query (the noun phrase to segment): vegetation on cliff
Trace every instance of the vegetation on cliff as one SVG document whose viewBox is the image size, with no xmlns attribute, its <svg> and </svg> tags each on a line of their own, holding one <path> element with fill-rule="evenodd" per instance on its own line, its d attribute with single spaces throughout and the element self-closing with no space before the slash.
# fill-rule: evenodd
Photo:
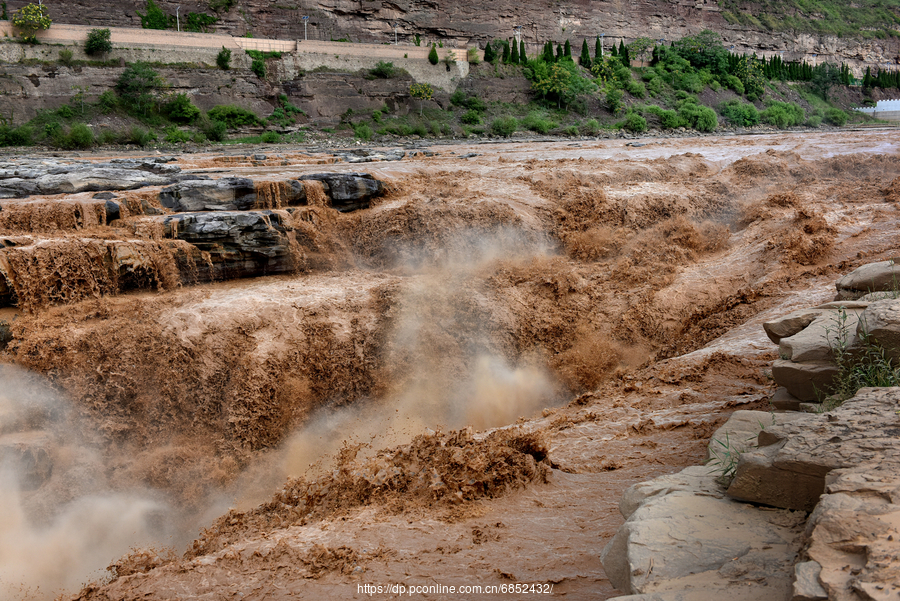
<svg viewBox="0 0 900 601">
<path fill-rule="evenodd" d="M 728 22 L 758 29 L 834 35 L 844 37 L 881 38 L 900 37 L 900 0 L 860 0 L 851 3 L 837 0 L 740 0 L 719 0 L 718 4 L 723 10 L 722 15 Z"/>
</svg>

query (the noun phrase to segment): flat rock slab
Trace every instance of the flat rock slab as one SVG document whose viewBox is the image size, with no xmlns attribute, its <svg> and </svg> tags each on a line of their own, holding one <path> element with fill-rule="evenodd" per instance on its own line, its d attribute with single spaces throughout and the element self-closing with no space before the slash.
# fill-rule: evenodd
<svg viewBox="0 0 900 601">
<path fill-rule="evenodd" d="M 342 212 L 356 210 L 368 207 L 372 198 L 381 196 L 384 191 L 384 184 L 367 173 L 321 173 L 302 176 L 298 179 L 302 181 L 309 180 L 322 182 L 325 194 L 330 198 L 332 207 Z"/>
<path fill-rule="evenodd" d="M 868 336 L 871 342 L 883 348 L 887 358 L 895 360 L 900 359 L 900 299 L 886 299 L 871 303 L 859 318 L 856 332 L 858 336 Z"/>
<path fill-rule="evenodd" d="M 805 514 L 783 510 L 761 511 L 750 505 L 728 499 L 708 466 L 686 468 L 679 474 L 667 476 L 637 485 L 628 491 L 623 502 L 630 515 L 601 554 L 601 561 L 612 584 L 624 592 L 668 600 L 712 599 L 725 595 L 735 599 L 778 601 L 791 599 L 792 566 L 800 544 Z M 702 590 L 706 597 L 694 596 Z"/>
<path fill-rule="evenodd" d="M 859 346 L 857 331 L 860 315 L 865 311 L 865 306 L 861 308 L 845 308 L 825 309 L 807 326 L 791 336 L 781 338 L 779 342 L 779 357 L 799 363 L 832 361 L 834 357 L 834 348 L 839 347 L 849 349 L 854 349 Z"/>
<path fill-rule="evenodd" d="M 295 180 L 283 182 L 272 182 L 260 187 L 251 179 L 235 177 L 225 177 L 217 180 L 194 180 L 184 181 L 162 189 L 159 195 L 161 205 L 174 212 L 218 211 L 238 211 L 302 205 L 306 204 L 306 193 L 302 183 Z"/>
<path fill-rule="evenodd" d="M 742 454 L 738 463 L 734 479 L 728 489 L 728 495 L 736 499 L 789 509 L 812 511 L 825 489 L 826 477 L 831 470 L 866 464 L 890 464 L 900 466 L 900 419 L 896 412 L 900 406 L 900 388 L 866 388 L 828 414 L 805 414 L 792 421 L 774 425 L 759 434 L 759 449 Z"/>
<path fill-rule="evenodd" d="M 799 363 L 789 360 L 780 359 L 773 362 L 772 371 L 772 376 L 776 383 L 783 387 L 793 396 L 801 401 L 818 401 L 830 392 L 834 379 L 839 373 L 838 367 L 830 361 Z"/>
<path fill-rule="evenodd" d="M 900 265 L 896 264 L 893 259 L 864 265 L 860 267 L 839 279 L 836 283 L 837 292 L 840 299 L 855 299 L 872 292 L 885 291 L 900 289 Z"/>
</svg>

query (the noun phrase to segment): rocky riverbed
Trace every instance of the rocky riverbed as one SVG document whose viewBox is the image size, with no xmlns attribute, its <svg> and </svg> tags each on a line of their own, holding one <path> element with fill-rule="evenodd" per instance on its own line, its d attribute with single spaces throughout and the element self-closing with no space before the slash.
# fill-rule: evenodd
<svg viewBox="0 0 900 601">
<path fill-rule="evenodd" d="M 0 326 L 5 388 L 0 394 L 0 449 L 18 464 L 2 501 L 9 523 L 1 537 L 2 581 L 24 598 L 161 599 L 234 596 L 275 599 L 308 594 L 363 598 L 356 585 L 370 583 L 469 585 L 545 583 L 571 598 L 608 598 L 639 590 L 601 565 L 601 552 L 623 522 L 616 506 L 628 486 L 703 462 L 710 437 L 736 409 L 770 412 L 780 378 L 773 363 L 806 361 L 794 313 L 810 328 L 835 297 L 834 282 L 858 267 L 896 257 L 897 144 L 891 131 L 656 140 L 563 142 L 321 152 L 301 148 L 163 157 L 7 157 L 0 182 Z M 836 581 L 822 552 L 802 546 L 807 505 L 769 513 L 780 547 L 760 550 L 758 570 L 781 592 L 821 566 L 821 587 Z M 709 498 L 727 502 L 703 466 L 689 473 Z M 657 560 L 645 576 L 679 576 Z M 791 551 L 804 561 L 784 563 Z"/>
</svg>

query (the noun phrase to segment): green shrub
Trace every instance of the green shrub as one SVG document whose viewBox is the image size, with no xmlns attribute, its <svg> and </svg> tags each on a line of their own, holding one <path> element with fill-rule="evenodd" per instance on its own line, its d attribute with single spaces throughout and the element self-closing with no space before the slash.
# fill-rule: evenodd
<svg viewBox="0 0 900 601">
<path fill-rule="evenodd" d="M 0 146 L 27 146 L 32 144 L 33 132 L 32 128 L 26 125 L 22 125 L 16 128 L 13 128 L 7 125 L 0 125 Z M 61 127 L 57 122 L 57 127 Z"/>
<path fill-rule="evenodd" d="M 563 133 L 568 136 L 573 137 L 579 134 L 579 127 L 575 125 L 571 125 L 564 128 Z"/>
<path fill-rule="evenodd" d="M 154 92 L 164 84 L 163 78 L 146 63 L 137 62 L 129 65 L 117 80 L 115 88 L 126 107 L 139 112 L 145 112 L 154 102 Z"/>
<path fill-rule="evenodd" d="M 619 88 L 610 88 L 606 94 L 606 101 L 609 111 L 614 114 L 618 112 L 622 106 L 622 101 L 624 94 Z"/>
<path fill-rule="evenodd" d="M 661 126 L 666 129 L 674 129 L 683 125 L 676 111 L 672 110 L 666 110 L 654 105 L 647 107 L 646 111 L 657 116 L 659 118 Z"/>
<path fill-rule="evenodd" d="M 377 78 L 388 79 L 394 77 L 396 71 L 392 62 L 379 61 L 374 68 L 369 70 L 370 75 Z"/>
<path fill-rule="evenodd" d="M 839 127 L 845 125 L 848 119 L 847 113 L 837 108 L 830 108 L 825 111 L 824 120 L 832 125 L 839 126 Z"/>
<path fill-rule="evenodd" d="M 216 63 L 219 68 L 223 70 L 229 70 L 232 54 L 232 50 L 223 46 L 217 55 L 216 59 Z"/>
<path fill-rule="evenodd" d="M 260 139 L 262 143 L 272 144 L 281 142 L 281 136 L 277 132 L 271 131 L 267 131 L 262 134 Z"/>
<path fill-rule="evenodd" d="M 152 29 L 163 30 L 168 28 L 169 18 L 153 0 L 147 0 L 146 9 L 146 13 L 142 14 L 136 11 L 140 19 L 142 28 L 147 29 Z"/>
<path fill-rule="evenodd" d="M 381 123 L 383 115 L 381 111 L 379 110 L 374 110 L 372 114 L 372 120 L 376 123 Z"/>
<path fill-rule="evenodd" d="M 354 131 L 355 137 L 365 141 L 369 141 L 373 137 L 374 133 L 370 126 L 364 123 L 359 123 L 352 126 Z"/>
<path fill-rule="evenodd" d="M 429 62 L 433 65 L 437 65 L 439 61 L 438 54 L 436 48 L 433 44 L 428 56 Z"/>
<path fill-rule="evenodd" d="M 177 93 L 168 100 L 164 105 L 163 110 L 170 120 L 176 123 L 186 124 L 194 122 L 200 114 L 200 109 L 193 104 L 186 94 L 182 93 Z"/>
<path fill-rule="evenodd" d="M 85 45 L 85 53 L 92 56 L 109 52 L 112 50 L 111 37 L 110 29 L 107 28 L 103 29 L 92 29 L 89 33 Z"/>
<path fill-rule="evenodd" d="M 86 149 L 94 145 L 94 136 L 92 130 L 86 125 L 82 123 L 75 123 L 69 130 L 66 140 L 66 148 Z"/>
<path fill-rule="evenodd" d="M 226 139 L 228 126 L 222 121 L 210 119 L 208 115 L 205 114 L 200 117 L 197 124 L 198 129 L 211 141 L 220 142 Z"/>
<path fill-rule="evenodd" d="M 96 137 L 97 144 L 102 146 L 106 146 L 119 143 L 121 136 L 119 133 L 108 129 L 103 129 Z"/>
<path fill-rule="evenodd" d="M 809 127 L 816 128 L 820 127 L 823 120 L 823 118 L 819 116 L 812 116 L 807 120 L 806 125 Z"/>
<path fill-rule="evenodd" d="M 474 47 L 467 50 L 467 63 L 478 65 L 481 61 L 478 49 Z"/>
<path fill-rule="evenodd" d="M 713 132 L 718 126 L 718 122 L 716 114 L 711 108 L 701 105 L 699 114 L 694 123 L 694 128 L 699 131 L 704 132 Z"/>
<path fill-rule="evenodd" d="M 732 99 L 719 104 L 719 110 L 723 117 L 735 126 L 744 127 L 753 126 L 758 124 L 760 120 L 759 112 L 753 104 L 743 102 L 738 99 Z"/>
<path fill-rule="evenodd" d="M 659 77 L 653 77 L 647 82 L 646 87 L 651 96 L 656 97 L 661 93 L 663 86 L 663 80 Z"/>
<path fill-rule="evenodd" d="M 133 126 L 130 130 L 127 139 L 128 142 L 139 146 L 145 146 L 156 140 L 155 134 L 137 126 Z"/>
<path fill-rule="evenodd" d="M 583 132 L 587 135 L 596 135 L 598 132 L 599 134 L 600 126 L 599 122 L 595 119 L 590 119 L 583 124 L 582 127 Z"/>
<path fill-rule="evenodd" d="M 412 130 L 413 134 L 417 135 L 423 138 L 428 137 L 429 133 L 428 128 L 424 124 L 420 123 L 413 126 Z"/>
<path fill-rule="evenodd" d="M 229 129 L 233 129 L 244 126 L 254 126 L 262 124 L 259 118 L 252 112 L 242 108 L 232 105 L 218 105 L 206 112 L 210 120 L 221 122 Z M 204 132 L 211 139 L 215 139 L 209 133 Z"/>
<path fill-rule="evenodd" d="M 266 68 L 265 61 L 260 58 L 254 58 L 251 63 L 251 70 L 259 79 L 264 79 L 266 75 Z"/>
<path fill-rule="evenodd" d="M 517 122 L 515 118 L 511 116 L 505 116 L 494 119 L 494 120 L 491 124 L 491 133 L 494 135 L 504 137 L 508 137 L 517 130 Z"/>
<path fill-rule="evenodd" d="M 62 64 L 67 65 L 71 65 L 73 61 L 73 56 L 74 56 L 72 51 L 68 49 L 61 49 L 59 52 L 59 60 Z"/>
<path fill-rule="evenodd" d="M 218 19 L 214 16 L 203 13 L 188 12 L 184 21 L 183 29 L 186 31 L 203 33 L 207 32 L 209 27 L 213 25 Z"/>
<path fill-rule="evenodd" d="M 635 133 L 640 133 L 647 130 L 647 123 L 645 118 L 635 112 L 629 112 L 626 116 L 623 128 Z"/>
<path fill-rule="evenodd" d="M 111 90 L 106 90 L 98 97 L 98 104 L 102 113 L 107 114 L 113 111 L 118 105 L 118 99 L 115 93 Z"/>
<path fill-rule="evenodd" d="M 532 111 L 521 120 L 520 125 L 529 130 L 542 134 L 546 134 L 558 126 L 558 124 L 549 119 L 540 111 Z"/>
<path fill-rule="evenodd" d="M 168 143 L 177 144 L 188 142 L 191 138 L 191 136 L 188 132 L 180 130 L 173 126 L 166 129 L 164 141 Z"/>
<path fill-rule="evenodd" d="M 795 103 L 772 101 L 764 111 L 760 114 L 760 118 L 765 122 L 773 125 L 779 128 L 793 127 L 803 123 L 805 119 L 805 113 L 803 109 Z"/>
<path fill-rule="evenodd" d="M 731 74 L 727 74 L 723 77 L 725 85 L 739 95 L 743 95 L 745 91 L 745 88 L 742 82 L 739 78 Z"/>
<path fill-rule="evenodd" d="M 74 111 L 71 106 L 63 105 L 56 110 L 56 114 L 61 118 L 66 119 L 70 119 L 74 117 Z"/>
<path fill-rule="evenodd" d="M 460 118 L 460 122 L 471 125 L 479 125 L 482 121 L 480 113 L 474 110 L 470 110 L 463 114 Z"/>
<path fill-rule="evenodd" d="M 217 13 L 223 12 L 227 12 L 231 9 L 234 4 L 235 0 L 210 0 L 209 5 L 210 9 Z"/>
<path fill-rule="evenodd" d="M 693 93 L 700 93 L 705 87 L 699 74 L 695 72 L 685 72 L 675 78 L 673 85 L 678 89 Z"/>
<path fill-rule="evenodd" d="M 647 91 L 645 85 L 641 82 L 633 79 L 626 82 L 625 88 L 629 94 L 638 98 L 645 98 Z"/>
</svg>

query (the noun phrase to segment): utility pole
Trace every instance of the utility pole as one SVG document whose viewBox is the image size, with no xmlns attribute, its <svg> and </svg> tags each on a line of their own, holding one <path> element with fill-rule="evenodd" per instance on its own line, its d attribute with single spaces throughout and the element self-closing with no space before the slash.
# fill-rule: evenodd
<svg viewBox="0 0 900 601">
<path fill-rule="evenodd" d="M 605 33 L 601 33 L 600 35 L 601 39 L 601 58 L 603 58 L 604 54 L 604 49 Z"/>
<path fill-rule="evenodd" d="M 399 23 L 395 22 L 391 24 L 394 31 L 394 45 L 398 45 L 398 38 L 397 36 L 398 24 Z"/>
<path fill-rule="evenodd" d="M 180 9 L 180 5 L 176 7 L 176 17 L 177 31 L 180 32 L 180 17 L 179 13 Z"/>
<path fill-rule="evenodd" d="M 302 16 L 302 20 L 304 25 L 304 41 L 308 40 L 307 33 L 307 25 L 309 18 L 309 16 Z"/>
</svg>

